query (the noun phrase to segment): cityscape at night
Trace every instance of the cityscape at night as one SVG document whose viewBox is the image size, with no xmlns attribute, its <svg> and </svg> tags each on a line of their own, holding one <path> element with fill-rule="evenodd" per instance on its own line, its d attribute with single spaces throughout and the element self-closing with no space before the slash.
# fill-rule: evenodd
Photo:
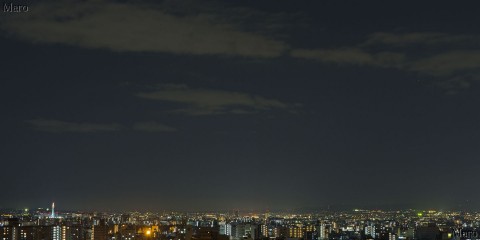
<svg viewBox="0 0 480 240">
<path fill-rule="evenodd" d="M 368 240 L 377 239 L 381 240 L 436 239 L 440 240 L 461 239 L 477 239 L 479 235 L 477 230 L 480 226 L 480 212 L 421 210 L 374 210 L 354 209 L 347 211 L 333 211 L 328 209 L 314 213 L 272 212 L 268 211 L 258 212 L 244 212 L 237 210 L 222 212 L 165 212 L 161 213 L 145 212 L 126 212 L 122 213 L 69 211 L 56 211 L 54 202 L 50 208 L 24 209 L 2 213 L 0 220 L 0 239 L 46 239 L 61 240 L 106 239 L 124 239 L 129 240 L 140 239 L 185 240 L 248 240 L 265 239 L 344 240 L 348 239 L 357 240 Z"/>
<path fill-rule="evenodd" d="M 3 0 L 0 23 L 0 240 L 454 240 L 480 240 L 480 1 L 468 1 L 248 0 Z"/>
</svg>

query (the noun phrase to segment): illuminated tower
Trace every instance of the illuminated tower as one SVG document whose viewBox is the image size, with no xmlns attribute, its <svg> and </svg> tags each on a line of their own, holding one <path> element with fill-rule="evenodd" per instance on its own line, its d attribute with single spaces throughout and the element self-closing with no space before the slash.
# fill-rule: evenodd
<svg viewBox="0 0 480 240">
<path fill-rule="evenodd" d="M 55 204 L 53 201 L 52 203 L 51 218 L 55 218 L 55 211 L 54 213 Z"/>
</svg>

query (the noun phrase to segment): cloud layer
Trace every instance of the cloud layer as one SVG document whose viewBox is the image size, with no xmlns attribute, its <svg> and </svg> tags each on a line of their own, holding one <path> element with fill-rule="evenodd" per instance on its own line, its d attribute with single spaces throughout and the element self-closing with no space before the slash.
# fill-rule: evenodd
<svg viewBox="0 0 480 240">
<path fill-rule="evenodd" d="M 297 48 L 275 38 L 273 34 L 266 36 L 255 31 L 244 30 L 252 26 L 252 15 L 267 19 L 264 15 L 254 14 L 252 9 L 209 9 L 209 7 L 196 7 L 198 11 L 176 11 L 177 6 L 186 7 L 173 1 L 167 1 L 154 5 L 143 3 L 104 1 L 73 1 L 68 3 L 56 1 L 42 1 L 33 5 L 30 13 L 2 16 L 0 29 L 15 37 L 37 43 L 63 44 L 87 48 L 104 49 L 119 52 L 155 52 L 176 54 L 237 56 L 256 58 L 276 58 L 282 56 L 313 60 L 328 64 L 350 65 L 389 68 L 417 74 L 444 88 L 466 88 L 476 81 L 480 80 L 480 37 L 472 35 L 457 35 L 434 32 L 407 32 L 403 33 L 377 32 L 366 35 L 365 39 L 357 44 L 332 48 Z M 223 112 L 222 107 L 211 103 L 196 103 L 184 98 L 175 101 L 189 102 L 198 107 L 178 110 L 198 115 Z M 256 96 L 250 98 L 237 94 L 230 93 L 233 101 L 239 101 L 245 106 L 247 102 L 258 102 L 253 109 L 258 109 L 266 99 Z M 206 96 L 214 96 L 225 99 L 221 92 L 204 92 L 190 90 L 184 93 Z M 276 25 L 289 25 L 288 20 L 281 23 L 276 20 Z M 159 92 L 163 100 L 168 100 L 165 92 Z M 157 98 L 150 93 L 142 97 L 149 98 Z M 238 114 L 246 111 L 242 109 L 234 109 Z M 268 103 L 280 107 L 277 101 Z"/>
<path fill-rule="evenodd" d="M 390 52 L 386 52 L 370 53 L 359 48 L 340 48 L 338 49 L 295 49 L 290 52 L 290 56 L 297 58 L 301 58 L 317 60 L 328 63 L 342 64 L 363 65 L 367 65 L 383 67 L 393 67 L 398 66 L 404 62 L 405 56 L 403 53 Z"/>
<path fill-rule="evenodd" d="M 115 51 L 146 52 L 159 52 L 180 54 L 211 55 L 226 55 L 256 57 L 276 57 L 282 54 L 288 46 L 280 41 L 272 40 L 258 34 L 238 30 L 235 26 L 218 20 L 213 15 L 201 14 L 182 16 L 171 14 L 151 6 L 139 4 L 118 3 L 103 1 L 84 1 L 64 3 L 47 1 L 37 3 L 28 14 L 5 17 L 0 27 L 8 32 L 28 41 L 48 43 L 58 43 L 90 48 L 101 48 Z"/>
<path fill-rule="evenodd" d="M 480 44 L 478 44 L 479 37 L 474 36 L 462 35 L 458 36 L 439 33 L 411 33 L 403 34 L 381 33 L 376 33 L 370 35 L 366 40 L 353 47 L 346 47 L 326 49 L 293 49 L 290 53 L 291 57 L 315 60 L 325 63 L 344 65 L 353 65 L 388 68 L 392 68 L 409 72 L 413 72 L 425 77 L 432 79 L 434 84 L 443 88 L 447 89 L 449 93 L 454 93 L 458 90 L 470 86 L 472 82 L 480 80 Z M 420 45 L 429 47 L 422 47 L 415 52 L 412 52 L 412 45 Z M 376 49 L 383 49 L 380 51 Z"/>
<path fill-rule="evenodd" d="M 194 89 L 186 86 L 172 87 L 172 85 L 168 85 L 161 90 L 150 92 L 141 92 L 136 94 L 137 97 L 153 100 L 165 101 L 179 104 L 182 108 L 174 110 L 175 113 L 181 113 L 189 115 L 200 115 L 223 114 L 229 113 L 236 114 L 243 114 L 276 109 L 283 109 L 285 110 L 290 108 L 290 105 L 275 99 L 266 98 L 261 96 L 244 93 L 221 90 L 203 89 Z"/>
</svg>

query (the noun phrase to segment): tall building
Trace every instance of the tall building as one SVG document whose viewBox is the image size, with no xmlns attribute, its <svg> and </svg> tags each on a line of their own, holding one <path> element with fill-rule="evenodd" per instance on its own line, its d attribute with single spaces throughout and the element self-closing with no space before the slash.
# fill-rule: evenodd
<svg viewBox="0 0 480 240">
<path fill-rule="evenodd" d="M 61 230 L 60 226 L 52 226 L 51 235 L 51 239 L 54 240 L 60 240 L 61 238 Z M 53 219 L 53 214 L 52 217 Z M 52 206 L 53 208 L 53 205 Z"/>
<path fill-rule="evenodd" d="M 84 239 L 83 232 L 83 226 L 79 224 L 75 224 L 77 225 L 63 225 L 61 229 L 61 240 L 82 240 Z"/>
<path fill-rule="evenodd" d="M 105 240 L 107 239 L 108 229 L 106 223 L 105 225 L 105 220 L 102 219 L 97 225 L 93 225 L 92 228 L 92 233 L 91 240 Z"/>
<path fill-rule="evenodd" d="M 244 236 L 248 237 L 252 239 L 258 239 L 260 235 L 259 230 L 257 225 L 248 223 L 249 224 L 244 224 L 245 228 L 244 227 L 244 232 L 242 237 Z"/>
<path fill-rule="evenodd" d="M 232 233 L 231 237 L 234 239 L 242 239 L 245 235 L 245 225 L 243 224 L 237 224 L 233 230 L 232 228 Z"/>
<path fill-rule="evenodd" d="M 227 225 L 225 221 L 223 221 L 219 223 L 219 234 L 224 235 L 228 235 L 227 232 Z"/>
<path fill-rule="evenodd" d="M 263 224 L 261 225 L 260 226 L 261 231 L 261 236 L 264 237 L 268 237 L 269 235 L 268 231 L 269 233 L 268 225 Z"/>
<path fill-rule="evenodd" d="M 55 210 L 54 212 L 55 207 L 55 203 L 53 202 L 52 201 L 51 215 L 50 217 L 53 218 L 55 218 Z"/>
<path fill-rule="evenodd" d="M 332 222 L 332 223 L 331 227 L 334 232 L 338 233 L 339 227 L 338 229 L 338 224 L 336 222 Z"/>
<path fill-rule="evenodd" d="M 16 226 L 4 226 L 0 227 L 0 236 L 2 240 L 15 240 L 19 239 L 20 236 L 19 235 L 18 227 Z"/>
<path fill-rule="evenodd" d="M 376 236 L 375 232 L 376 230 L 374 225 L 370 225 L 372 226 L 366 226 L 364 230 L 365 231 L 365 235 L 367 236 L 371 236 L 373 238 L 377 237 Z"/>
<path fill-rule="evenodd" d="M 232 232 L 236 230 L 236 224 L 234 223 L 228 223 L 227 225 L 226 223 L 225 230 L 225 235 L 230 236 L 232 236 Z"/>
<path fill-rule="evenodd" d="M 318 238 L 321 240 L 327 239 L 326 224 L 324 223 L 320 223 L 318 230 Z"/>
<path fill-rule="evenodd" d="M 291 238 L 303 238 L 303 231 L 302 227 L 296 226 L 289 226 L 288 231 L 288 237 Z"/>
</svg>

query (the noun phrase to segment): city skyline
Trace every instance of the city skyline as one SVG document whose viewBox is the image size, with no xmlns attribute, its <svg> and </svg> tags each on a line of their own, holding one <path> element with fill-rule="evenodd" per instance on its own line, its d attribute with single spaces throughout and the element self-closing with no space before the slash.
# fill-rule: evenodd
<svg viewBox="0 0 480 240">
<path fill-rule="evenodd" d="M 0 14 L 0 99 L 2 116 L 0 120 L 0 183 L 0 208 L 20 209 L 57 203 L 60 209 L 211 211 L 233 209 L 317 209 L 390 208 L 480 209 L 478 182 L 480 147 L 480 37 L 478 3 L 401 2 L 311 1 L 302 2 L 270 0 L 263 1 L 123 0 L 88 1 L 11 0 Z"/>
<path fill-rule="evenodd" d="M 39 240 L 43 239 L 60 240 L 112 240 L 116 239 L 133 240 L 149 239 L 164 240 L 264 240 L 271 239 L 280 240 L 284 239 L 295 240 L 419 240 L 456 240 L 477 239 L 480 234 L 478 229 L 480 213 L 464 211 L 408 210 L 400 210 L 391 211 L 356 209 L 345 211 L 330 211 L 301 214 L 292 212 L 286 213 L 265 212 L 261 213 L 242 213 L 237 210 L 230 212 L 191 213 L 165 212 L 161 213 L 143 212 L 119 212 L 115 213 L 99 212 L 60 212 L 52 217 L 47 209 L 23 209 L 10 212 L 0 211 L 0 237 L 5 240 Z"/>
</svg>

